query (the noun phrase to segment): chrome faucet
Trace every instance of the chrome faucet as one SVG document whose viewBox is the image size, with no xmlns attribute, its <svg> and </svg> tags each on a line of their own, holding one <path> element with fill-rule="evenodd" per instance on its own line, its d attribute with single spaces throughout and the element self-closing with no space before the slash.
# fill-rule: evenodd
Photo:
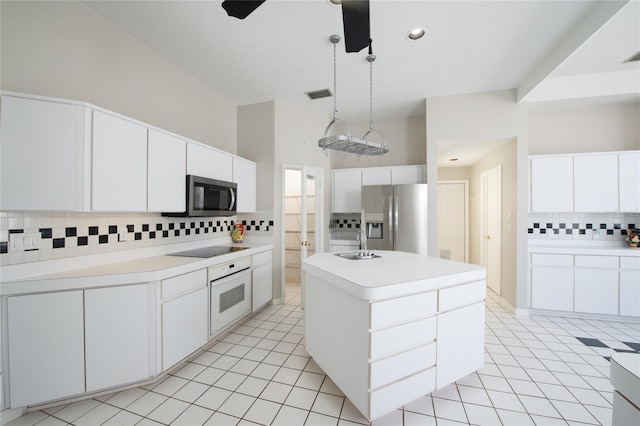
<svg viewBox="0 0 640 426">
<path fill-rule="evenodd" d="M 366 233 L 364 230 L 360 230 L 356 232 L 356 239 L 359 240 L 360 246 L 360 250 L 363 256 L 368 256 L 369 252 L 367 248 L 367 238 Z M 364 249 L 363 247 L 364 244 Z"/>
</svg>

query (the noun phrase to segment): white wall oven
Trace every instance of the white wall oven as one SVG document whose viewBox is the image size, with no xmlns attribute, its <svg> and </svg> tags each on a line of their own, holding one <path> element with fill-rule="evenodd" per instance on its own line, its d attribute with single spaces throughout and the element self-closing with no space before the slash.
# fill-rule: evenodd
<svg viewBox="0 0 640 426">
<path fill-rule="evenodd" d="M 247 257 L 236 261 L 214 266 L 208 269 L 210 304 L 210 313 L 209 336 L 213 336 L 237 320 L 251 312 L 251 258 Z"/>
</svg>

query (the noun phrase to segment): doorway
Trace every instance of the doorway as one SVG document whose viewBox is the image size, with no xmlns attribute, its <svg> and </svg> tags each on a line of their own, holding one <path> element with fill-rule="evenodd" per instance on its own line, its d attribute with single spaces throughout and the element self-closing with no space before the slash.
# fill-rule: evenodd
<svg viewBox="0 0 640 426">
<path fill-rule="evenodd" d="M 438 237 L 439 257 L 452 260 L 468 263 L 469 259 L 469 181 L 465 180 L 454 180 L 450 181 L 438 181 Z"/>
<path fill-rule="evenodd" d="M 302 285 L 301 263 L 306 257 L 321 251 L 323 239 L 322 225 L 323 221 L 323 214 L 322 169 L 305 166 L 298 166 L 286 165 L 284 169 L 283 181 L 284 185 L 283 215 L 284 251 L 284 286 L 298 286 Z"/>
<path fill-rule="evenodd" d="M 487 278 L 486 279 L 488 288 L 501 297 L 501 262 L 502 234 L 501 230 L 502 214 L 502 165 L 499 165 L 481 174 L 481 213 L 482 217 L 481 222 L 481 254 L 482 264 L 486 269 Z"/>
</svg>

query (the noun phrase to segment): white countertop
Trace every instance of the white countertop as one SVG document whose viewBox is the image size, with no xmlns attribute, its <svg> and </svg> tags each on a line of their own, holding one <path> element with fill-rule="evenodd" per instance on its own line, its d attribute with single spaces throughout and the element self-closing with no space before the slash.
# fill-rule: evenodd
<svg viewBox="0 0 640 426">
<path fill-rule="evenodd" d="M 372 301 L 429 291 L 462 283 L 484 280 L 486 276 L 485 268 L 481 266 L 398 251 L 386 251 L 376 250 L 374 254 L 381 255 L 379 258 L 360 260 L 349 260 L 330 253 L 316 254 L 307 258 L 303 263 L 302 267 L 303 271 L 319 277 L 360 298 Z"/>
<path fill-rule="evenodd" d="M 0 295 L 4 296 L 37 292 L 81 289 L 107 286 L 149 282 L 161 280 L 218 264 L 229 262 L 273 248 L 272 244 L 256 243 L 247 243 L 237 244 L 215 244 L 221 246 L 247 247 L 246 249 L 208 258 L 201 258 L 174 256 L 164 254 L 138 258 L 131 260 L 106 263 L 83 268 L 78 268 L 0 283 Z M 177 252 L 186 250 L 182 246 Z"/>
<path fill-rule="evenodd" d="M 595 241 L 577 241 L 545 240 L 529 240 L 528 247 L 529 253 L 569 254 L 590 255 L 600 255 L 640 257 L 640 250 L 628 247 L 624 242 L 619 242 L 603 241 L 599 242 Z"/>
</svg>

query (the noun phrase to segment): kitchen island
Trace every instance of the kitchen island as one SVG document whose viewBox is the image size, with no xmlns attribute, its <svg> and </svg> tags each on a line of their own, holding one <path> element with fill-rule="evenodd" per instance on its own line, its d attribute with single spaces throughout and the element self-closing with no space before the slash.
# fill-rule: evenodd
<svg viewBox="0 0 640 426">
<path fill-rule="evenodd" d="M 302 266 L 304 274 L 305 344 L 306 350 L 360 412 L 370 421 L 466 376 L 484 365 L 484 302 L 486 294 L 485 269 L 479 266 L 397 251 L 376 251 L 377 257 L 372 259 L 352 260 L 333 254 L 317 254 L 306 259 Z"/>
</svg>

